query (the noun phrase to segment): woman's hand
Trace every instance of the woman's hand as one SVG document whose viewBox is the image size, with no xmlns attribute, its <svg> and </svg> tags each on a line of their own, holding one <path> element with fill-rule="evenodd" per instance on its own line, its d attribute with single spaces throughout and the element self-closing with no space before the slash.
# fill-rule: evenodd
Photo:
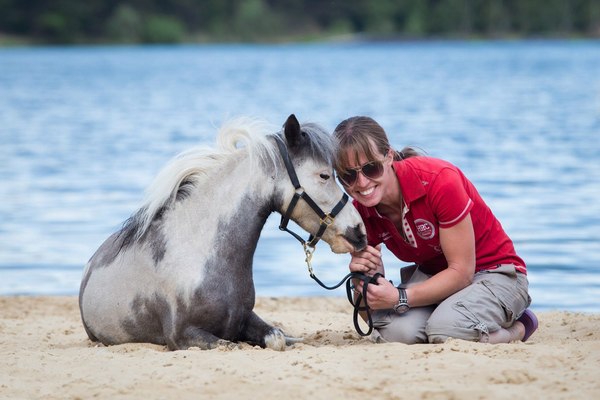
<svg viewBox="0 0 600 400">
<path fill-rule="evenodd" d="M 398 289 L 391 283 L 383 277 L 378 277 L 376 285 L 375 283 L 369 284 L 367 288 L 367 301 L 369 308 L 374 310 L 381 309 L 389 309 L 398 303 L 399 297 Z M 356 284 L 355 290 L 359 293 L 363 294 L 363 282 L 359 280 Z"/>
<path fill-rule="evenodd" d="M 378 273 L 385 275 L 384 267 L 381 256 L 381 243 L 375 247 L 368 245 L 364 250 L 352 253 L 351 254 L 351 260 L 349 266 L 350 272 L 361 272 L 369 276 L 372 276 Z"/>
</svg>

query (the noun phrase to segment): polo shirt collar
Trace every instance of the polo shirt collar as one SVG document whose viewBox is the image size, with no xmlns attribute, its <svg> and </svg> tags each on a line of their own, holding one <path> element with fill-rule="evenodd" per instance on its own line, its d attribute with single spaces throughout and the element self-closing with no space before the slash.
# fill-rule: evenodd
<svg viewBox="0 0 600 400">
<path fill-rule="evenodd" d="M 409 204 L 418 199 L 426 195 L 426 191 L 422 179 L 417 174 L 412 165 L 411 159 L 408 160 L 396 161 L 393 164 L 398 179 L 401 185 L 405 203 Z"/>
</svg>

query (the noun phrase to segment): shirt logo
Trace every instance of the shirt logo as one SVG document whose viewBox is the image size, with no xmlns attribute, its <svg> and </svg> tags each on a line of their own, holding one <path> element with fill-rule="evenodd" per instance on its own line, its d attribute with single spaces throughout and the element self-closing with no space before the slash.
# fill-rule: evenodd
<svg viewBox="0 0 600 400">
<path fill-rule="evenodd" d="M 423 239 L 426 240 L 432 239 L 435 235 L 435 226 L 430 222 L 426 220 L 422 219 L 417 219 L 414 221 L 416 228 L 418 236 Z"/>
<path fill-rule="evenodd" d="M 443 252 L 441 246 L 439 245 L 435 245 L 429 244 L 429 245 L 432 249 L 438 253 L 442 253 Z"/>
<path fill-rule="evenodd" d="M 391 234 L 388 232 L 384 232 L 379 234 L 379 238 L 383 241 L 386 241 L 391 238 Z"/>
</svg>

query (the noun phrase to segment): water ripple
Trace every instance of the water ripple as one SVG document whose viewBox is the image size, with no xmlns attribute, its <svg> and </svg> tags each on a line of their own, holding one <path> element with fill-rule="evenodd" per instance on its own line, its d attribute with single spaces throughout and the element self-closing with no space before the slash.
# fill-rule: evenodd
<svg viewBox="0 0 600 400">
<path fill-rule="evenodd" d="M 600 74 L 600 43 L 596 41 L 550 42 L 468 42 L 322 45 L 26 48 L 0 51 L 0 294 L 77 294 L 83 265 L 103 240 L 139 207 L 144 189 L 163 164 L 176 153 L 199 143 L 212 142 L 218 125 L 228 118 L 242 114 L 261 116 L 278 125 L 293 111 L 302 120 L 317 121 L 330 130 L 342 119 L 355 114 L 369 114 L 384 126 L 396 146 L 415 145 L 459 165 L 474 182 L 501 221 L 529 266 L 532 297 L 536 308 L 600 311 L 600 200 Z M 342 291 L 324 292 L 307 276 L 302 250 L 294 239 L 278 231 L 275 215 L 264 229 L 255 258 L 255 279 L 258 295 L 342 295 Z M 332 255 L 323 245 L 314 261 L 322 278 L 332 283 L 346 274 L 348 257 Z M 404 264 L 387 254 L 386 265 L 390 271 Z"/>
</svg>

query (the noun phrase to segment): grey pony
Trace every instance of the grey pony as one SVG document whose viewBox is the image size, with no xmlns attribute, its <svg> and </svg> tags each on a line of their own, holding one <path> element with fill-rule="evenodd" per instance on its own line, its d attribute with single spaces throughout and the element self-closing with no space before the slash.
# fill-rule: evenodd
<svg viewBox="0 0 600 400">
<path fill-rule="evenodd" d="M 284 351 L 287 337 L 281 330 L 265 322 L 254 312 L 255 292 L 252 272 L 254 252 L 265 222 L 272 212 L 283 213 L 295 193 L 277 149 L 276 139 L 285 143 L 303 188 L 325 212 L 330 211 L 343 194 L 334 181 L 332 166 L 333 143 L 326 131 L 316 124 L 300 124 L 292 113 L 279 133 L 270 134 L 262 123 L 246 119 L 236 120 L 224 126 L 218 136 L 219 150 L 196 149 L 182 154 L 164 168 L 149 189 L 146 202 L 123 226 L 103 243 L 87 263 L 80 287 L 79 302 L 83 324 L 90 339 L 108 345 L 136 342 L 148 342 L 166 346 L 171 350 L 195 347 L 210 349 L 219 345 L 241 342 Z M 346 205 L 325 232 L 323 238 L 337 254 L 362 249 L 366 244 L 365 227 L 353 206 Z M 319 217 L 301 201 L 292 214 L 292 219 L 308 232 L 315 233 L 319 226 Z"/>
</svg>

